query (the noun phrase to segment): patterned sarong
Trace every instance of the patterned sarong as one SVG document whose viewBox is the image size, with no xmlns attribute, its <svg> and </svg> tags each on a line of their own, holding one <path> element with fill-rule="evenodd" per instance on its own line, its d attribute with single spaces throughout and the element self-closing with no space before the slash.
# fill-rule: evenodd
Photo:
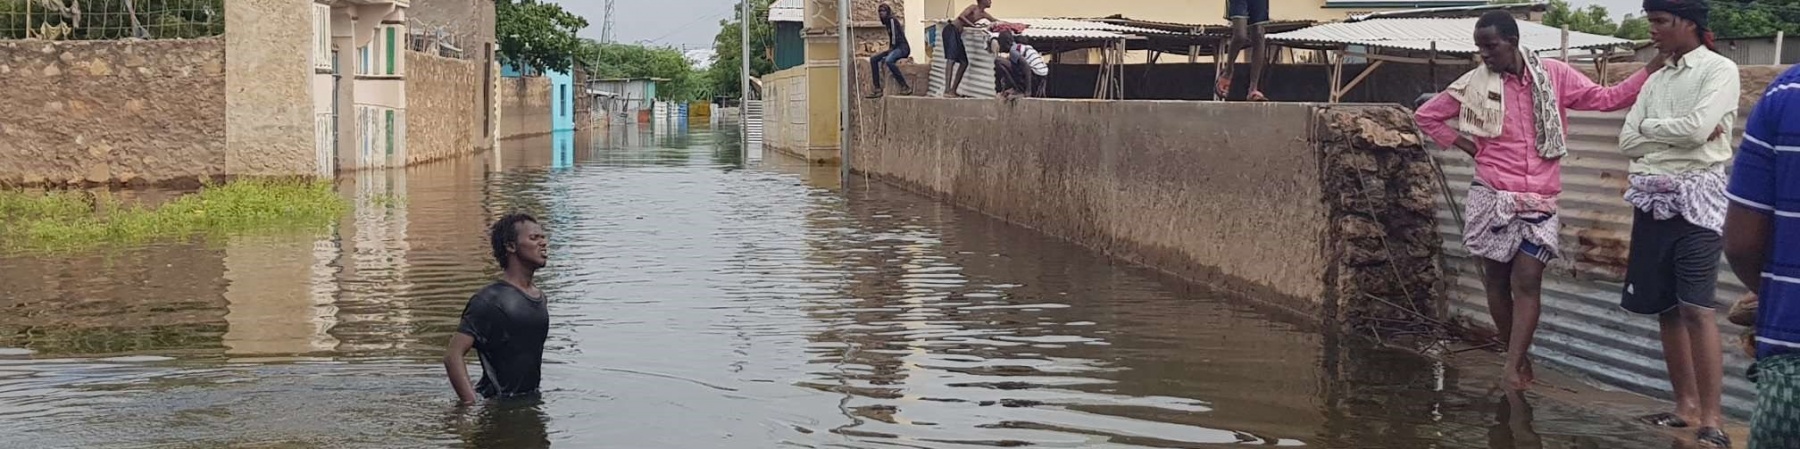
<svg viewBox="0 0 1800 449">
<path fill-rule="evenodd" d="M 1673 175 L 1645 175 L 1633 174 L 1629 176 L 1630 185 L 1623 198 L 1640 210 L 1652 213 L 1657 220 L 1667 220 L 1679 215 L 1692 224 L 1721 233 L 1728 201 L 1724 194 L 1727 180 L 1722 164 L 1710 169 Z"/>
<path fill-rule="evenodd" d="M 1470 188 L 1465 208 L 1466 226 L 1464 230 L 1464 244 L 1473 255 L 1500 262 L 1510 262 L 1516 253 L 1524 252 L 1546 264 L 1558 256 L 1560 221 L 1557 214 L 1556 198 L 1530 193 L 1499 191 L 1476 181 Z"/>
<path fill-rule="evenodd" d="M 1800 354 L 1784 354 L 1757 361 L 1755 365 L 1757 394 L 1756 405 L 1752 420 L 1748 445 L 1748 449 L 1781 449 L 1800 448 Z"/>
</svg>

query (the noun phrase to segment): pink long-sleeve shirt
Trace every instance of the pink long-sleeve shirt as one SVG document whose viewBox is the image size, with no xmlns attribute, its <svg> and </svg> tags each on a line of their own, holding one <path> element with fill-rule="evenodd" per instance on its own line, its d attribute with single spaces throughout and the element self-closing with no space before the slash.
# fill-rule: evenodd
<svg viewBox="0 0 1800 449">
<path fill-rule="evenodd" d="M 1528 73 L 1520 75 L 1504 74 L 1505 108 L 1501 134 L 1491 139 L 1472 137 L 1477 146 L 1476 177 L 1492 188 L 1503 191 L 1555 195 L 1561 192 L 1560 159 L 1548 160 L 1541 157 L 1536 147 L 1535 108 L 1531 99 L 1533 95 Z M 1567 130 L 1567 109 L 1590 111 L 1618 111 L 1632 106 L 1648 76 L 1648 71 L 1639 71 L 1619 84 L 1609 87 L 1599 85 L 1562 61 L 1545 58 L 1542 63 L 1557 92 L 1559 116 Z M 1461 103 L 1451 95 L 1435 96 L 1416 111 L 1415 118 L 1421 130 L 1443 148 L 1452 148 L 1460 133 L 1447 122 L 1458 117 Z"/>
</svg>

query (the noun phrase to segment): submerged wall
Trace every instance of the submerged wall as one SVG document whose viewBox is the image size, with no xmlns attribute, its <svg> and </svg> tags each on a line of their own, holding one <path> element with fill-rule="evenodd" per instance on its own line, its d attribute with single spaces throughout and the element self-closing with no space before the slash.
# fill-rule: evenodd
<svg viewBox="0 0 1800 449">
<path fill-rule="evenodd" d="M 408 72 L 407 83 L 408 119 L 406 141 L 408 164 L 415 164 L 472 154 L 488 147 L 490 142 L 480 139 L 484 122 L 483 97 L 486 88 L 482 63 L 477 61 L 446 58 L 408 50 L 405 54 Z"/>
<path fill-rule="evenodd" d="M 1324 107 L 1305 104 L 1063 100 L 981 101 L 908 97 L 859 102 L 852 159 L 855 170 L 1125 259 L 1238 293 L 1281 298 L 1276 304 L 1309 314 L 1363 315 L 1361 301 L 1338 300 L 1378 295 L 1396 303 L 1430 304 L 1438 290 L 1436 259 L 1440 254 L 1431 199 L 1437 192 L 1417 136 L 1410 131 L 1405 110 L 1375 106 Z"/>
</svg>

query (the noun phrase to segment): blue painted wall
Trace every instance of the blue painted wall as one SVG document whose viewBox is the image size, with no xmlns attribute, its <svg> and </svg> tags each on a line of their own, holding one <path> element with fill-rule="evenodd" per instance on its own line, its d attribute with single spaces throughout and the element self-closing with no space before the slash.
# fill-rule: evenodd
<svg viewBox="0 0 1800 449">
<path fill-rule="evenodd" d="M 574 97 L 579 94 L 574 85 L 573 78 L 568 72 L 547 71 L 546 76 L 551 82 L 551 93 L 552 131 L 567 131 L 575 129 L 574 114 Z"/>
<path fill-rule="evenodd" d="M 569 72 L 549 71 L 541 71 L 533 67 L 526 67 L 522 70 L 514 65 L 502 63 L 502 77 L 517 78 L 527 76 L 545 76 L 551 83 L 550 101 L 552 122 L 551 131 L 575 130 L 574 115 L 574 96 L 583 94 L 574 85 L 573 76 Z"/>
</svg>

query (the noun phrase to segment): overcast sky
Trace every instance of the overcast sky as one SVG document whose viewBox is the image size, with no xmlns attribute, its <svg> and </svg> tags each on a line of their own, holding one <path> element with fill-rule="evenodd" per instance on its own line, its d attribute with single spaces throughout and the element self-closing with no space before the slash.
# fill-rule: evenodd
<svg viewBox="0 0 1800 449">
<path fill-rule="evenodd" d="M 713 38 L 719 30 L 718 20 L 730 17 L 736 0 L 615 0 L 614 21 L 617 28 L 614 32 L 615 39 L 621 42 L 651 41 L 655 44 L 692 48 L 711 48 Z M 567 9 L 588 19 L 592 25 L 582 33 L 585 37 L 600 38 L 604 15 L 604 0 L 555 0 Z M 1604 5 L 1615 18 L 1641 11 L 1642 0 L 1571 0 L 1572 4 L 1579 6 L 1594 4 Z"/>
</svg>

